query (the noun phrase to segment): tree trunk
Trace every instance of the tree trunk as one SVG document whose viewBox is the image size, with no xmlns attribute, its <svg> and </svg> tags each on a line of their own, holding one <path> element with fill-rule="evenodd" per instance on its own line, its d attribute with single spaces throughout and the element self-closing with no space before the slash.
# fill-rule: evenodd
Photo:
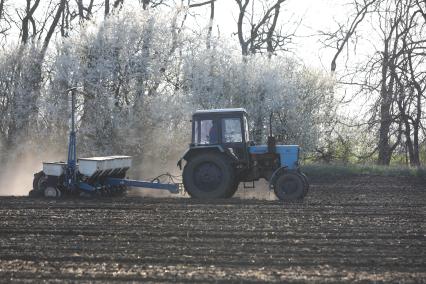
<svg viewBox="0 0 426 284">
<path fill-rule="evenodd" d="M 420 124 L 422 116 L 422 103 L 423 92 L 422 88 L 416 78 L 412 62 L 412 55 L 410 51 L 408 54 L 408 62 L 412 83 L 417 93 L 416 96 L 416 116 L 413 122 L 413 147 L 414 155 L 413 160 L 409 162 L 413 166 L 421 166 L 420 160 L 419 147 L 419 134 Z"/>
<path fill-rule="evenodd" d="M 378 158 L 377 163 L 380 165 L 389 165 L 390 163 L 392 151 L 390 145 L 389 136 L 390 128 L 392 121 L 390 110 L 391 110 L 392 96 L 391 97 L 392 90 L 392 86 L 390 81 L 387 85 L 387 80 L 389 59 L 388 44 L 388 40 L 384 40 L 384 47 L 382 63 L 381 74 L 381 90 L 380 94 L 381 98 L 380 105 L 380 122 L 379 133 L 378 154 Z"/>
<path fill-rule="evenodd" d="M 414 159 L 414 155 L 413 142 L 411 138 L 411 128 L 409 122 L 406 118 L 402 118 L 404 119 L 405 129 L 406 145 L 408 153 L 410 164 L 411 166 Z"/>
<path fill-rule="evenodd" d="M 410 165 L 412 166 L 416 166 L 416 167 L 420 166 L 420 162 L 419 145 L 419 129 L 418 125 L 414 125 L 413 130 L 413 157 L 414 158 L 410 159 Z"/>
<path fill-rule="evenodd" d="M 104 16 L 105 18 L 109 15 L 110 11 L 110 5 L 109 0 L 105 0 L 105 5 L 104 3 L 105 7 L 103 8 L 105 8 L 104 12 Z"/>
<path fill-rule="evenodd" d="M 207 35 L 206 44 L 206 48 L 209 49 L 211 48 L 211 38 L 213 25 L 214 17 L 215 8 L 214 5 L 214 1 L 212 1 L 210 5 L 210 17 L 208 30 Z"/>
<path fill-rule="evenodd" d="M 381 117 L 380 119 L 379 138 L 378 148 L 379 150 L 378 159 L 377 163 L 380 165 L 389 165 L 391 158 L 391 149 L 389 141 L 389 134 L 391 122 L 390 112 L 390 103 L 382 104 L 380 113 Z"/>
</svg>

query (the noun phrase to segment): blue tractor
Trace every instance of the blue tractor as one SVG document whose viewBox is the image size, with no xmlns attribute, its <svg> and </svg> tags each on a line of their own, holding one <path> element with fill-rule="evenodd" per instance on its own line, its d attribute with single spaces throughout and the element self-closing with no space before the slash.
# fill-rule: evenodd
<svg viewBox="0 0 426 284">
<path fill-rule="evenodd" d="M 178 162 L 178 166 L 182 169 L 182 161 L 186 161 L 182 174 L 184 187 L 191 197 L 204 199 L 229 198 L 233 196 L 237 190 L 240 183 L 254 182 L 264 177 L 269 183 L 269 188 L 274 191 L 277 197 L 281 200 L 287 201 L 300 200 L 304 198 L 308 191 L 309 185 L 307 178 L 299 169 L 299 159 L 300 147 L 296 145 L 276 145 L 276 141 L 270 128 L 267 145 L 255 145 L 249 138 L 248 114 L 244 108 L 233 108 L 231 109 L 222 109 L 200 110 L 195 112 L 192 117 L 192 139 L 189 148 Z"/>
</svg>

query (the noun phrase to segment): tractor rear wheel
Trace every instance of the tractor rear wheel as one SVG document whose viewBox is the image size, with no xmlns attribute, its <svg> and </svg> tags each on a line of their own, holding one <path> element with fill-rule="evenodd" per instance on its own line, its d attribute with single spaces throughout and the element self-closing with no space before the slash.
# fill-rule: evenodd
<svg viewBox="0 0 426 284">
<path fill-rule="evenodd" d="M 298 200 L 303 198 L 305 194 L 305 183 L 302 176 L 296 173 L 290 172 L 285 172 L 278 177 L 275 181 L 274 187 L 274 191 L 276 195 L 280 200 L 287 201 L 291 201 Z"/>
<path fill-rule="evenodd" d="M 183 181 L 185 189 L 191 197 L 203 199 L 228 198 L 232 196 L 236 191 L 235 170 L 229 158 L 219 153 L 202 153 L 187 161 L 183 171 Z"/>
</svg>

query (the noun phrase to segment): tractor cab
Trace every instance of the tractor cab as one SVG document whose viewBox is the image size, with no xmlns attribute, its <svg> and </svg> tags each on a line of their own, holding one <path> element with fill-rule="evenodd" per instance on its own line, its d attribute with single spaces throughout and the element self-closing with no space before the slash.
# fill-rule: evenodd
<svg viewBox="0 0 426 284">
<path fill-rule="evenodd" d="M 249 135 L 247 117 L 247 113 L 245 109 L 241 108 L 232 108 L 228 109 L 199 110 L 194 113 L 192 119 L 192 136 L 191 147 L 218 148 L 220 152 L 229 151 L 237 160 L 242 161 L 247 160 L 248 156 L 247 150 L 247 146 L 249 142 Z"/>
</svg>

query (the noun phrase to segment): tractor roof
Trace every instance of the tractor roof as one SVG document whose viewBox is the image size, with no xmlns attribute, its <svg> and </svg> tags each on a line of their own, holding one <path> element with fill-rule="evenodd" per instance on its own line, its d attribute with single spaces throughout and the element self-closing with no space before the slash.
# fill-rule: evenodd
<svg viewBox="0 0 426 284">
<path fill-rule="evenodd" d="M 215 109 L 197 110 L 194 114 L 194 115 L 203 114 L 218 114 L 237 113 L 242 113 L 247 114 L 246 110 L 243 108 L 226 108 L 222 109 Z"/>
</svg>

